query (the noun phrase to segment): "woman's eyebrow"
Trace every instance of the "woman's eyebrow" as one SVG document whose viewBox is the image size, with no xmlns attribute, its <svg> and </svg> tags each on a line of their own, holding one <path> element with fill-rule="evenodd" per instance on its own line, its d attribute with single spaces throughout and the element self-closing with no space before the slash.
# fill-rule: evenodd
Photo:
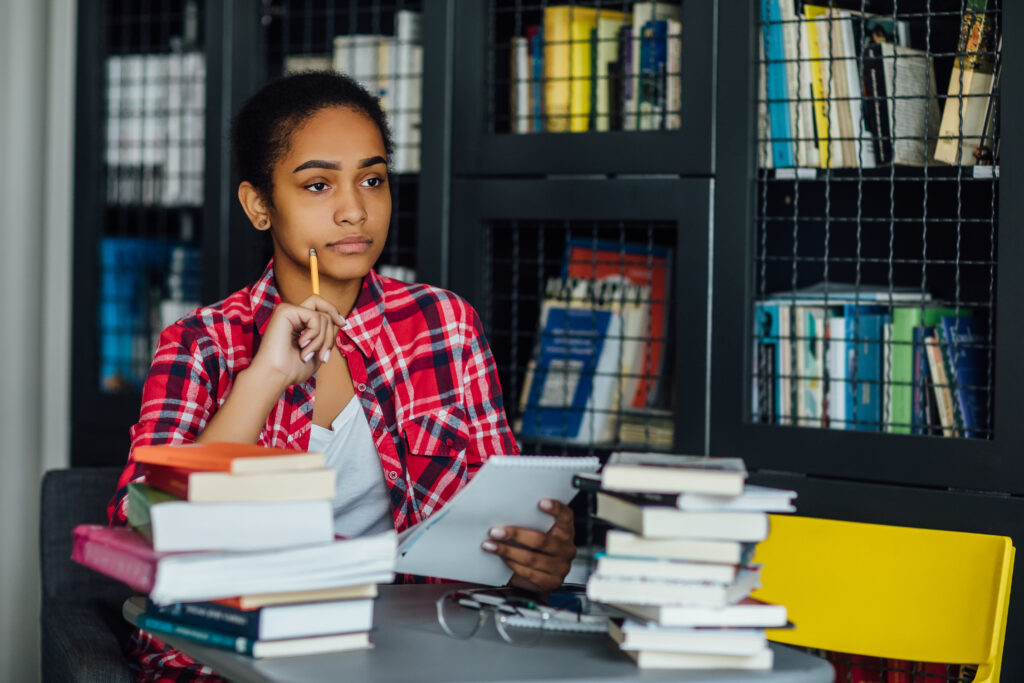
<svg viewBox="0 0 1024 683">
<path fill-rule="evenodd" d="M 301 164 L 293 170 L 293 174 L 306 169 L 316 168 L 330 170 L 340 170 L 341 166 L 340 162 L 321 160 L 310 160 Z M 386 160 L 384 157 L 377 155 L 359 161 L 358 166 L 360 169 L 382 163 L 386 165 Z"/>
</svg>

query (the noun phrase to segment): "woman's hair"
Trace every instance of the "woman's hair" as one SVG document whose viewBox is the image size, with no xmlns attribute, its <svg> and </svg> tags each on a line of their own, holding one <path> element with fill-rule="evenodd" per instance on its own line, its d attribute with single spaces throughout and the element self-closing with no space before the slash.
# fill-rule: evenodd
<svg viewBox="0 0 1024 683">
<path fill-rule="evenodd" d="M 382 136 L 388 158 L 392 155 L 393 145 L 386 117 L 380 106 L 379 101 L 349 76 L 329 71 L 309 71 L 281 77 L 268 83 L 246 101 L 232 120 L 231 139 L 235 167 L 241 181 L 248 181 L 254 186 L 266 202 L 272 205 L 273 167 L 287 152 L 292 134 L 302 125 L 321 110 L 334 107 L 345 107 L 364 114 L 376 124 Z"/>
</svg>

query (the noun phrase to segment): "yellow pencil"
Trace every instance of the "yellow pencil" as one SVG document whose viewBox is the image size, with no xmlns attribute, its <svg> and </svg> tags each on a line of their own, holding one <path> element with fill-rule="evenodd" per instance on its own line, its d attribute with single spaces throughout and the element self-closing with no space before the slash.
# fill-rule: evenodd
<svg viewBox="0 0 1024 683">
<path fill-rule="evenodd" d="M 312 287 L 312 293 L 315 295 L 319 295 L 319 279 L 317 255 L 315 248 L 310 248 L 309 252 L 310 258 L 310 272 Z"/>
</svg>

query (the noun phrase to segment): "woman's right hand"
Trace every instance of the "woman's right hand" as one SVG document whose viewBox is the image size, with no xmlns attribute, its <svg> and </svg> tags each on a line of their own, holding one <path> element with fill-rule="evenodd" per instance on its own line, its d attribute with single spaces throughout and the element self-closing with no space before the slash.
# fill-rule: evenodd
<svg viewBox="0 0 1024 683">
<path fill-rule="evenodd" d="M 333 305 L 315 294 L 298 305 L 279 303 L 273 313 L 262 337 L 259 349 L 248 369 L 266 380 L 278 383 L 283 391 L 294 384 L 303 382 L 313 375 L 322 364 L 327 362 L 334 347 L 339 327 L 344 324 L 344 319 Z"/>
</svg>

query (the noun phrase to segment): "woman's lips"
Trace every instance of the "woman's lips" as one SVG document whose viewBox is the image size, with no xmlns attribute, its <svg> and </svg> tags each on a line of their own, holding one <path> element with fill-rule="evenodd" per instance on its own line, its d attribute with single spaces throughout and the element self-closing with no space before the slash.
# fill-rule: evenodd
<svg viewBox="0 0 1024 683">
<path fill-rule="evenodd" d="M 366 252 L 372 245 L 372 239 L 364 236 L 350 236 L 328 244 L 328 249 L 343 254 L 360 254 Z"/>
</svg>

